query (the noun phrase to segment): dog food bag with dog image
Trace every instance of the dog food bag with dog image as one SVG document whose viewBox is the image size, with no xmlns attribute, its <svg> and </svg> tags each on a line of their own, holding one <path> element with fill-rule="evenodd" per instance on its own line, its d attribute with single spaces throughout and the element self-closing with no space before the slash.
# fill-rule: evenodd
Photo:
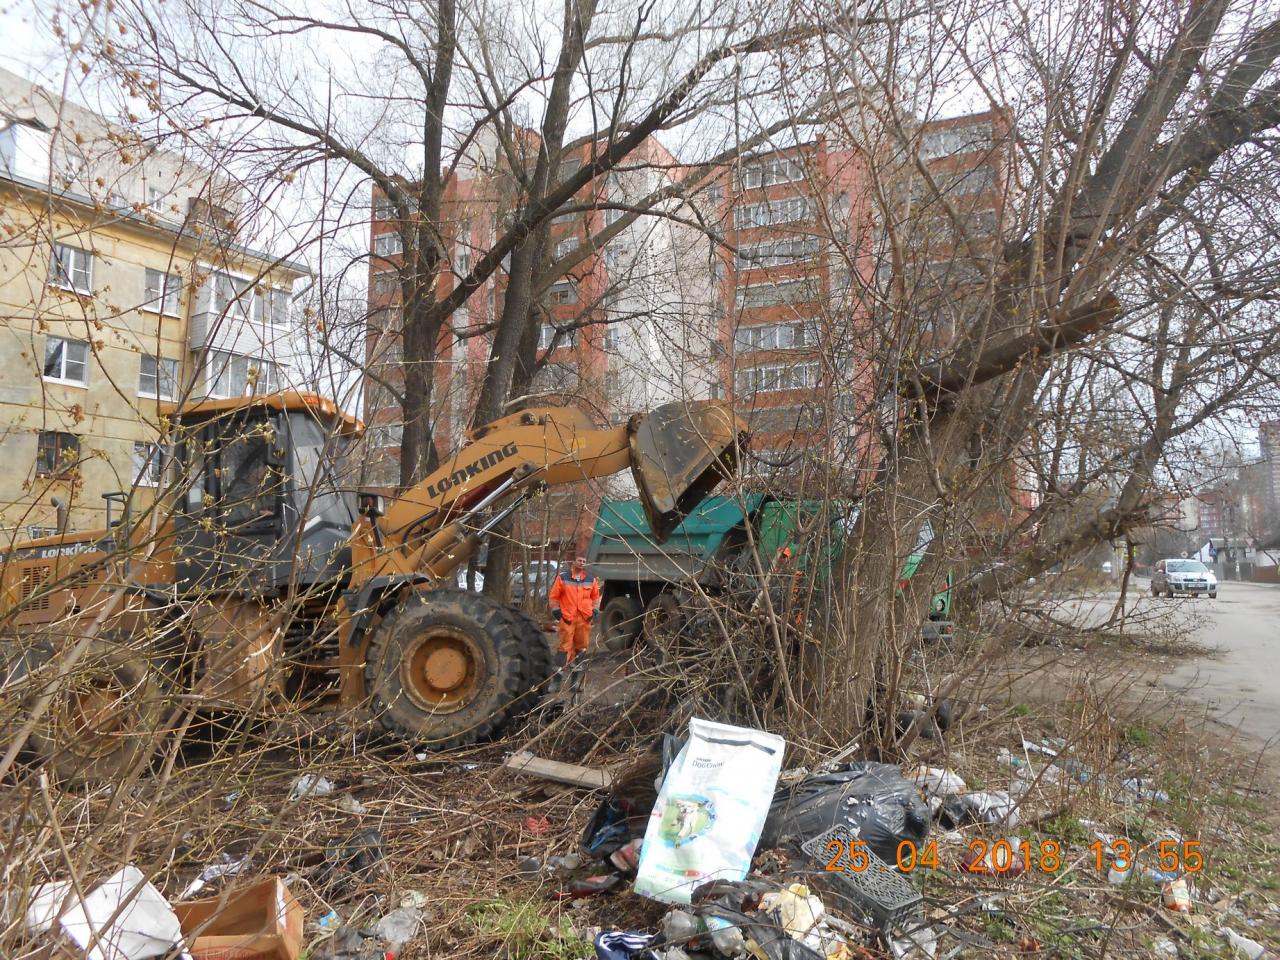
<svg viewBox="0 0 1280 960">
<path fill-rule="evenodd" d="M 786 742 L 782 737 L 756 730 L 694 718 L 689 721 L 689 738 L 666 774 L 649 820 L 641 851 L 635 889 L 641 895 L 670 903 L 689 904 L 693 889 L 711 879 L 743 880 L 746 876 L 771 803 L 782 762 Z"/>
</svg>

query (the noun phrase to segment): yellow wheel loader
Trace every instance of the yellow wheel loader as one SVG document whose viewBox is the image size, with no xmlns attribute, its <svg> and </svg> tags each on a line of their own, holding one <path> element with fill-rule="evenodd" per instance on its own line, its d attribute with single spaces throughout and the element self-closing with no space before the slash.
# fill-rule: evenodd
<svg viewBox="0 0 1280 960">
<path fill-rule="evenodd" d="M 168 730 L 194 711 L 268 713 L 286 707 L 359 709 L 388 734 L 435 750 L 461 746 L 491 736 L 535 703 L 552 670 L 549 649 L 537 623 L 512 607 L 452 587 L 453 576 L 491 529 L 545 487 L 611 475 L 629 468 L 656 536 L 663 539 L 712 488 L 736 469 L 746 425 L 723 403 L 671 404 L 634 416 L 624 426 L 603 430 L 576 408 L 527 409 L 473 431 L 459 452 L 423 481 L 397 495 L 341 489 L 334 468 L 338 447 L 361 429 L 324 397 L 290 392 L 260 397 L 208 401 L 170 410 L 175 476 L 170 494 L 146 511 L 130 511 L 128 495 L 108 494 L 124 511 L 106 530 L 58 535 L 15 545 L 4 555 L 0 583 L 0 631 L 8 651 L 0 679 L 0 706 L 12 742 L 0 746 L 0 759 L 8 761 L 23 747 L 65 776 L 80 779 L 116 776 L 150 755 Z"/>
</svg>

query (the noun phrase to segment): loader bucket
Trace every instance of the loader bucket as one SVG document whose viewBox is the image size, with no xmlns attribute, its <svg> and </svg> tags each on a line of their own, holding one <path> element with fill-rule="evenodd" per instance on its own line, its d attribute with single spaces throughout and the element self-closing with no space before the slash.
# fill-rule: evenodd
<svg viewBox="0 0 1280 960">
<path fill-rule="evenodd" d="M 734 414 L 727 403 L 714 402 L 670 403 L 631 418 L 628 428 L 633 476 L 651 528 L 658 542 L 664 542 L 672 532 L 721 480 L 730 477 L 738 466 L 739 446 L 747 440 L 746 423 Z"/>
</svg>

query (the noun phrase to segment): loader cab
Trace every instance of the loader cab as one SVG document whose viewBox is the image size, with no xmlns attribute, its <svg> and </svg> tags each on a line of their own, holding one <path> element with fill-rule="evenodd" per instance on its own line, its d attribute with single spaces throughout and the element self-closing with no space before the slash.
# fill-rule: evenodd
<svg viewBox="0 0 1280 960">
<path fill-rule="evenodd" d="M 354 516 L 354 498 L 339 485 L 339 468 L 346 444 L 362 430 L 358 422 L 342 414 L 330 401 L 312 394 L 284 393 L 265 397 L 207 401 L 174 411 L 177 439 L 175 458 L 179 471 L 178 500 L 174 514 L 175 567 L 180 592 L 228 591 L 256 597 L 277 596 L 289 588 L 331 583 L 338 587 L 350 568 L 348 540 Z"/>
</svg>

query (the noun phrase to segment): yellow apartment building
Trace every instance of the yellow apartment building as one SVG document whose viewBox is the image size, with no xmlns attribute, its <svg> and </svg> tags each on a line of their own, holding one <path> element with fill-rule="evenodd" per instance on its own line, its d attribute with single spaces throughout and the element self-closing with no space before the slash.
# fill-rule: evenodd
<svg viewBox="0 0 1280 960">
<path fill-rule="evenodd" d="M 235 243 L 239 195 L 212 174 L 175 155 L 142 150 L 104 119 L 0 69 L 0 552 L 14 541 L 55 532 L 62 503 L 68 530 L 100 528 L 106 520 L 107 494 L 123 493 L 137 510 L 148 505 L 167 480 L 161 405 L 190 398 L 271 391 L 289 380 L 294 330 L 290 309 L 292 290 L 307 268 Z"/>
</svg>

